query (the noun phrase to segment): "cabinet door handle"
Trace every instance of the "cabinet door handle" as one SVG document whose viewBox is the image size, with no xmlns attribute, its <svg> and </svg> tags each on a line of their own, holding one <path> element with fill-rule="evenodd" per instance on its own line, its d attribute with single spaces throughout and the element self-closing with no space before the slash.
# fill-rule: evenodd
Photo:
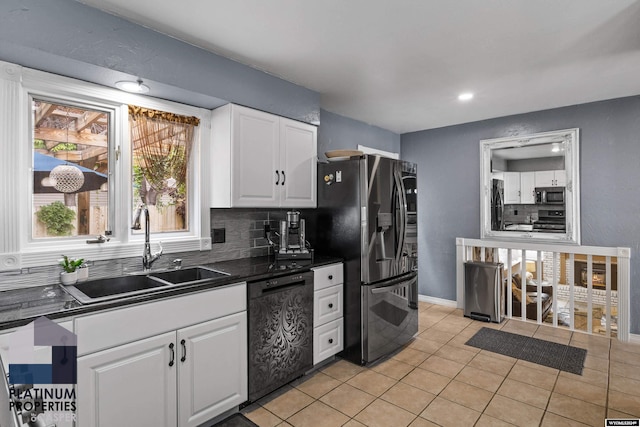
<svg viewBox="0 0 640 427">
<path fill-rule="evenodd" d="M 274 184 L 279 185 L 280 177 L 279 171 L 277 170 L 275 171 L 276 175 L 276 183 Z"/>
<path fill-rule="evenodd" d="M 286 171 L 281 171 L 282 173 L 282 179 L 283 177 L 281 185 L 283 185 L 284 187 L 286 179 L 285 172 Z"/>
<path fill-rule="evenodd" d="M 332 344 L 333 343 L 333 339 L 331 338 L 328 340 L 329 344 Z"/>
<path fill-rule="evenodd" d="M 175 357 L 174 344 L 172 343 L 168 345 L 171 353 L 169 364 L 170 367 L 174 365 Z"/>
<path fill-rule="evenodd" d="M 329 275 L 328 278 L 328 280 L 333 280 L 333 275 Z"/>
<path fill-rule="evenodd" d="M 181 360 L 181 362 L 185 362 L 186 358 L 186 343 L 184 339 L 182 339 L 180 343 L 182 347 L 183 353 Z"/>
<path fill-rule="evenodd" d="M 329 308 L 333 308 L 333 303 L 329 303 L 328 306 Z"/>
</svg>

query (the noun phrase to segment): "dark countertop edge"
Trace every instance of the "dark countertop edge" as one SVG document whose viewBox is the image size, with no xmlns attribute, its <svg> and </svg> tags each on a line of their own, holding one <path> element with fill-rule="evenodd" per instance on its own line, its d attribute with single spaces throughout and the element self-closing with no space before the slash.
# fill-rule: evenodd
<svg viewBox="0 0 640 427">
<path fill-rule="evenodd" d="M 77 307 L 55 311 L 13 320 L 0 321 L 0 334 L 4 330 L 11 329 L 29 324 L 38 317 L 44 316 L 50 319 L 61 319 L 109 309 L 125 307 L 131 305 L 209 290 L 238 283 L 255 281 L 273 277 L 278 277 L 296 272 L 305 272 L 317 267 L 343 262 L 343 258 L 316 256 L 312 263 L 293 270 L 279 270 L 267 272 L 253 273 L 241 272 L 244 263 L 259 265 L 269 264 L 267 257 L 249 258 L 203 264 L 198 264 L 231 274 L 223 279 L 215 279 L 211 282 L 195 284 L 178 285 L 167 289 L 157 288 L 148 293 L 88 304 L 82 304 L 70 295 L 68 296 L 74 301 L 81 305 Z"/>
</svg>

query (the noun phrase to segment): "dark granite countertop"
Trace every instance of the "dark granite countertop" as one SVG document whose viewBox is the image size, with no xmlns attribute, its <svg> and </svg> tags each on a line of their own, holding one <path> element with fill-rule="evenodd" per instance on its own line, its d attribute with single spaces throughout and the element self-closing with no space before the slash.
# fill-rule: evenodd
<svg viewBox="0 0 640 427">
<path fill-rule="evenodd" d="M 229 277 L 224 280 L 216 280 L 214 284 L 208 283 L 177 286 L 169 288 L 156 288 L 145 294 L 125 297 L 108 301 L 89 304 L 82 304 L 64 290 L 61 285 L 50 285 L 11 290 L 0 292 L 0 330 L 26 325 L 38 317 L 45 316 L 51 319 L 69 317 L 112 308 L 122 307 L 128 305 L 200 291 L 244 281 L 253 281 L 290 274 L 295 271 L 303 272 L 315 267 L 340 262 L 340 258 L 320 256 L 316 255 L 312 261 L 302 261 L 282 263 L 276 263 L 272 257 L 260 257 L 218 262 L 203 265 L 228 273 Z"/>
</svg>

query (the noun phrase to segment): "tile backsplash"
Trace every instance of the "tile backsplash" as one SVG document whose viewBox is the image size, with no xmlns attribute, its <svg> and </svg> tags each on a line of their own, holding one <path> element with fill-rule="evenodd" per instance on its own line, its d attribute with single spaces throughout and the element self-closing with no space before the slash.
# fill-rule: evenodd
<svg viewBox="0 0 640 427">
<path fill-rule="evenodd" d="M 504 221 L 510 223 L 522 223 L 520 224 L 531 223 L 538 219 L 538 211 L 540 207 L 538 205 L 530 204 L 509 204 L 504 206 Z"/>
<path fill-rule="evenodd" d="M 286 219 L 286 210 L 245 208 L 232 209 L 210 209 L 211 229 L 225 228 L 225 242 L 212 244 L 212 250 L 164 254 L 154 265 L 154 269 L 173 268 L 173 260 L 179 258 L 183 260 L 183 265 L 193 265 L 217 262 L 227 260 L 268 255 L 272 253 L 268 243 L 264 236 L 264 224 L 271 225 L 271 230 L 278 231 L 278 221 Z M 47 285 L 59 283 L 60 267 L 47 266 L 24 268 L 19 271 L 13 271 L 0 273 L 0 291 L 19 288 Z M 111 277 L 142 270 L 141 257 L 135 257 L 96 261 L 89 261 L 89 278 L 93 279 Z"/>
</svg>

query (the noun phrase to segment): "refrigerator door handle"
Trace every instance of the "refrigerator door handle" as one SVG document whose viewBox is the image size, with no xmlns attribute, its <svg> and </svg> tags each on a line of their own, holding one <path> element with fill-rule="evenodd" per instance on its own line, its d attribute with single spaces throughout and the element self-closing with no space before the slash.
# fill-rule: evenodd
<svg viewBox="0 0 640 427">
<path fill-rule="evenodd" d="M 400 266 L 400 259 L 401 259 L 405 241 L 407 208 L 406 203 L 406 196 L 404 184 L 397 169 L 394 169 L 394 179 L 396 183 L 400 208 L 400 225 L 399 238 L 397 243 L 398 245 L 395 258 L 397 270 L 399 274 L 402 270 Z"/>
<path fill-rule="evenodd" d="M 404 279 L 397 283 L 381 287 L 371 289 L 371 294 L 378 294 L 392 291 L 399 288 L 413 285 L 417 281 L 417 277 L 414 277 L 408 280 Z"/>
</svg>

